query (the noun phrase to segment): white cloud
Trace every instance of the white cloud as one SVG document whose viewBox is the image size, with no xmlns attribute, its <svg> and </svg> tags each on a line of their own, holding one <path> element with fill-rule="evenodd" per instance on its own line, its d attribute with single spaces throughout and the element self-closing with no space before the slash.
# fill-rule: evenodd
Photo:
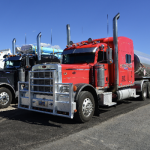
<svg viewBox="0 0 150 150">
<path fill-rule="evenodd" d="M 53 46 L 50 47 L 56 49 L 61 49 L 59 45 L 55 45 Z"/>
<path fill-rule="evenodd" d="M 57 49 L 61 49 L 59 45 L 50 46 L 52 45 L 48 43 L 41 43 L 41 46 L 46 47 Z M 34 44 L 26 44 L 29 45 L 37 46 L 37 43 L 32 43 Z M 22 46 L 24 45 L 23 43 Z M 19 45 L 18 46 L 19 48 Z"/>
<path fill-rule="evenodd" d="M 41 46 L 46 47 L 50 47 L 52 46 L 48 43 L 41 43 Z"/>
<path fill-rule="evenodd" d="M 56 49 L 61 49 L 59 45 L 50 46 L 52 45 L 48 43 L 41 43 L 41 46 L 46 47 L 48 47 Z"/>
</svg>

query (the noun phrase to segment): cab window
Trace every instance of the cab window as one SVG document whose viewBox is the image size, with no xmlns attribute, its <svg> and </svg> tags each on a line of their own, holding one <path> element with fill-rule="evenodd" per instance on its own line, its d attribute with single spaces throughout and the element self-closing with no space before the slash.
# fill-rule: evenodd
<svg viewBox="0 0 150 150">
<path fill-rule="evenodd" d="M 99 51 L 98 54 L 98 60 L 96 61 L 106 63 L 106 53 L 105 51 L 103 55 L 103 51 Z"/>
</svg>

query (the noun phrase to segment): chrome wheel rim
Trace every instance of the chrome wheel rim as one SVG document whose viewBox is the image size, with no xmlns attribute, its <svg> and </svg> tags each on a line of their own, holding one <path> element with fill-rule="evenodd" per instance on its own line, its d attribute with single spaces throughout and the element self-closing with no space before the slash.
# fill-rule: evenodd
<svg viewBox="0 0 150 150">
<path fill-rule="evenodd" d="M 0 104 L 5 105 L 9 102 L 9 96 L 6 92 L 2 92 L 1 94 L 0 92 Z"/>
<path fill-rule="evenodd" d="M 147 95 L 147 90 L 146 92 L 147 89 L 145 87 L 143 94 L 144 97 L 148 96 Z"/>
<path fill-rule="evenodd" d="M 89 117 L 93 111 L 93 106 L 92 102 L 89 98 L 85 98 L 87 99 L 84 99 L 82 106 L 82 110 L 83 114 L 85 117 Z"/>
</svg>

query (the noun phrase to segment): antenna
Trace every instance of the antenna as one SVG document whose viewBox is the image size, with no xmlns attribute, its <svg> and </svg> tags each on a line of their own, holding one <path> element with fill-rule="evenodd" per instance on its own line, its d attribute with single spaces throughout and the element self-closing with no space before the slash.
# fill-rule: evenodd
<svg viewBox="0 0 150 150">
<path fill-rule="evenodd" d="M 26 32 L 25 34 L 25 46 L 26 44 Z"/>
<path fill-rule="evenodd" d="M 108 17 L 108 13 L 107 15 L 107 30 L 108 42 L 108 47 L 109 45 L 109 26 Z"/>
<path fill-rule="evenodd" d="M 51 30 L 51 47 L 52 45 L 52 28 Z"/>
<path fill-rule="evenodd" d="M 82 41 L 83 39 L 83 26 L 82 28 Z"/>
</svg>

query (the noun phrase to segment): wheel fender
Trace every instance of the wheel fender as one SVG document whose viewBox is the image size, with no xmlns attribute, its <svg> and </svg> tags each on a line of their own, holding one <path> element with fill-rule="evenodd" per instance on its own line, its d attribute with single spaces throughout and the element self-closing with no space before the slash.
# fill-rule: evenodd
<svg viewBox="0 0 150 150">
<path fill-rule="evenodd" d="M 147 80 L 138 80 L 140 81 L 135 81 L 134 84 L 136 84 L 132 87 L 136 88 L 137 93 L 138 92 L 141 92 L 142 90 L 143 83 L 149 81 Z"/>
<path fill-rule="evenodd" d="M 83 84 L 81 83 L 81 84 L 75 84 L 76 87 L 77 87 L 77 91 L 76 91 L 75 100 L 77 100 L 81 91 L 88 91 L 91 92 L 92 94 L 97 95 L 96 92 L 93 86 L 89 84 L 85 84 L 84 83 Z M 92 89 L 90 90 L 90 89 Z M 91 90 L 92 90 L 92 91 Z M 95 98 L 95 97 L 94 97 Z"/>
<path fill-rule="evenodd" d="M 0 83 L 0 88 L 3 87 L 7 88 L 11 90 L 11 93 L 12 91 L 15 96 L 15 90 L 10 84 L 4 83 Z"/>
</svg>

